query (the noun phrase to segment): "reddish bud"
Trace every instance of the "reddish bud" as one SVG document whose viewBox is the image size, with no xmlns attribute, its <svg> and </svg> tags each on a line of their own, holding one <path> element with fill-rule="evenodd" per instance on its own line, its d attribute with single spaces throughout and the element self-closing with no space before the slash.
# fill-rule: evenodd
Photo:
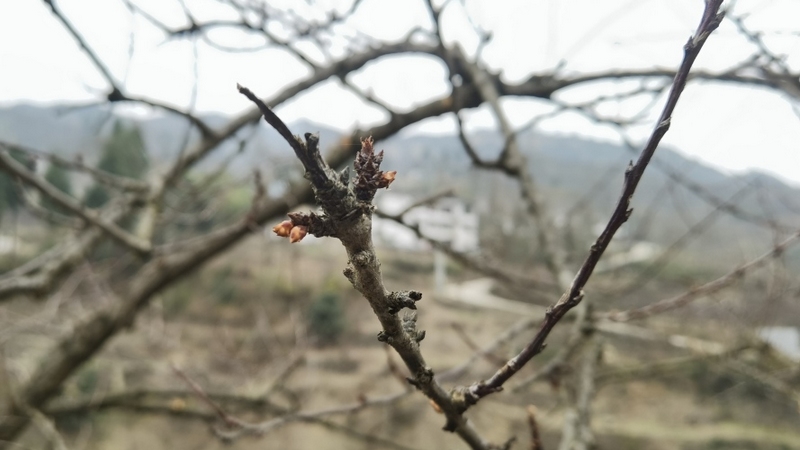
<svg viewBox="0 0 800 450">
<path fill-rule="evenodd" d="M 306 226 L 299 225 L 301 226 L 296 226 L 292 228 L 289 237 L 291 243 L 295 243 L 301 241 L 307 234 L 308 230 Z"/>
<path fill-rule="evenodd" d="M 273 232 L 277 235 L 281 237 L 289 237 L 290 233 L 294 226 L 292 222 L 288 220 L 286 220 L 273 227 Z"/>
<path fill-rule="evenodd" d="M 428 401 L 432 407 L 437 413 L 442 414 L 443 412 L 443 411 L 439 405 L 433 400 L 432 399 Z"/>
<path fill-rule="evenodd" d="M 383 187 L 387 187 L 394 181 L 396 177 L 397 171 L 387 171 L 389 172 L 384 172 L 381 178 L 381 186 Z"/>
</svg>

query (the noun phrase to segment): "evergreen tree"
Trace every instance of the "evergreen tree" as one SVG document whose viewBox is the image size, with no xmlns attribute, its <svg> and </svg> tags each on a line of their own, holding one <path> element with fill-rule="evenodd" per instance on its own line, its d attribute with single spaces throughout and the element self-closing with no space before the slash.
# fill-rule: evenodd
<svg viewBox="0 0 800 450">
<path fill-rule="evenodd" d="M 21 196 L 15 179 L 11 177 L 5 172 L 0 171 L 0 217 L 7 212 L 12 212 L 17 210 L 25 202 Z M 24 165 L 32 171 L 35 167 L 35 161 L 31 160 L 25 153 L 12 150 L 10 153 L 11 157 Z"/>
<path fill-rule="evenodd" d="M 345 330 L 345 311 L 338 294 L 328 292 L 321 295 L 311 304 L 308 316 L 309 332 L 319 338 L 319 343 L 323 345 L 336 342 Z"/>
<path fill-rule="evenodd" d="M 72 187 L 70 175 L 66 169 L 52 163 L 45 174 L 45 179 L 56 188 L 68 195 L 72 195 Z M 45 196 L 42 200 L 42 206 L 50 210 L 63 214 L 69 214 L 62 206 L 56 204 Z"/>
<path fill-rule="evenodd" d="M 98 168 L 110 173 L 131 178 L 141 178 L 147 169 L 149 165 L 144 142 L 140 129 L 135 125 L 128 127 L 121 121 L 116 121 L 113 127 L 112 134 L 103 146 L 101 158 L 98 164 Z M 85 201 L 86 205 L 93 208 L 98 208 L 104 205 L 109 199 L 109 195 L 104 186 L 96 183 L 86 192 Z"/>
</svg>

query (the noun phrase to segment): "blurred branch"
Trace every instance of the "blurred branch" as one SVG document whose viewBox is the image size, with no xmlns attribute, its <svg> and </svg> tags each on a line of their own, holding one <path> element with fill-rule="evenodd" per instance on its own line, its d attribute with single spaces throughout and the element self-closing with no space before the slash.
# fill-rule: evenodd
<svg viewBox="0 0 800 450">
<path fill-rule="evenodd" d="M 626 173 L 626 181 L 621 198 L 605 230 L 594 245 L 590 254 L 572 284 L 570 289 L 548 313 L 540 331 L 531 343 L 516 357 L 511 360 L 489 380 L 473 384 L 470 388 L 465 388 L 463 392 L 468 405 L 476 403 L 483 396 L 501 390 L 502 384 L 515 373 L 544 347 L 544 341 L 553 327 L 566 313 L 580 302 L 583 296 L 583 287 L 590 277 L 594 267 L 618 228 L 626 221 L 630 213 L 628 205 L 639 181 L 662 136 L 666 133 L 671 115 L 679 98 L 687 79 L 689 70 L 707 37 L 718 25 L 723 15 L 717 13 L 721 1 L 707 3 L 703 18 L 696 34 L 690 39 L 685 48 L 685 58 L 675 79 L 667 103 L 649 142 L 636 165 L 631 165 Z"/>
<path fill-rule="evenodd" d="M 671 117 L 687 81 L 689 72 L 702 47 L 710 33 L 717 28 L 724 15 L 719 12 L 721 0 L 706 1 L 703 16 L 697 30 L 684 47 L 684 57 L 657 125 L 651 135 L 636 164 L 631 164 L 626 171 L 622 194 L 606 227 L 595 243 L 568 290 L 547 313 L 539 331 L 530 343 L 516 356 L 510 360 L 488 380 L 477 382 L 466 388 L 462 388 L 468 404 L 473 404 L 485 396 L 502 390 L 503 384 L 531 359 L 543 350 L 546 339 L 554 327 L 569 311 L 580 303 L 584 295 L 583 289 L 590 278 L 594 269 L 619 228 L 626 222 L 632 211 L 629 207 L 631 199 L 646 168 L 662 138 L 669 128 Z"/>
<path fill-rule="evenodd" d="M 36 158 L 41 158 L 46 160 L 53 164 L 69 169 L 86 173 L 100 183 L 120 190 L 140 193 L 145 192 L 150 188 L 149 184 L 143 181 L 118 175 L 85 165 L 81 160 L 69 160 L 56 155 L 15 144 L 0 141 L 0 147 L 10 151 L 16 151 L 24 153 Z"/>
<path fill-rule="evenodd" d="M 175 374 L 176 374 L 189 386 L 196 396 L 212 409 L 217 416 L 223 421 L 226 426 L 231 427 L 235 427 L 240 425 L 239 420 L 229 414 L 210 397 L 203 389 L 200 385 L 193 380 L 181 370 L 173 364 L 171 368 Z"/>
<path fill-rule="evenodd" d="M 739 280 L 748 272 L 762 266 L 774 258 L 781 255 L 788 248 L 800 237 L 800 229 L 789 237 L 762 255 L 752 260 L 721 277 L 697 287 L 677 296 L 659 301 L 646 306 L 623 311 L 607 313 L 605 317 L 611 320 L 622 322 L 641 319 L 656 314 L 682 307 L 702 296 L 716 292 L 730 285 Z"/>
<path fill-rule="evenodd" d="M 800 71 L 794 73 L 786 62 L 787 56 L 783 55 L 777 55 L 769 49 L 763 39 L 763 34 L 754 32 L 748 29 L 745 24 L 743 17 L 732 17 L 731 21 L 737 28 L 757 49 L 757 53 L 752 65 L 759 69 L 762 75 L 767 79 L 773 80 L 780 85 L 782 90 L 796 99 L 800 99 Z M 766 60 L 759 65 L 760 60 Z"/>
<path fill-rule="evenodd" d="M 539 429 L 536 418 L 537 413 L 537 409 L 534 405 L 530 405 L 526 408 L 528 420 L 528 424 L 531 435 L 531 441 L 530 450 L 545 450 L 541 440 Z"/>
<path fill-rule="evenodd" d="M 404 226 L 415 233 L 417 237 L 426 241 L 435 249 L 443 253 L 465 267 L 491 277 L 520 287 L 528 293 L 532 290 L 544 293 L 552 290 L 554 286 L 551 282 L 534 278 L 530 276 L 519 273 L 508 267 L 502 267 L 485 255 L 473 256 L 453 250 L 451 246 L 446 243 L 425 236 L 419 226 L 406 223 L 402 217 L 413 208 L 432 201 L 432 197 L 421 200 L 410 206 L 404 211 L 399 214 L 391 215 L 380 210 L 374 212 L 379 218 L 391 220 Z"/>
<path fill-rule="evenodd" d="M 70 33 L 82 49 L 90 59 L 93 64 L 101 73 L 106 80 L 112 87 L 112 94 L 108 94 L 110 98 L 115 93 L 121 93 L 119 86 L 107 67 L 88 45 L 81 35 L 65 17 L 57 6 L 55 0 L 42 0 L 51 10 L 51 11 L 62 24 L 66 30 Z"/>
<path fill-rule="evenodd" d="M 652 165 L 659 170 L 672 180 L 681 185 L 698 197 L 713 207 L 719 209 L 740 220 L 773 230 L 787 231 L 794 228 L 780 223 L 773 220 L 765 220 L 762 216 L 748 212 L 732 202 L 723 200 L 712 193 L 705 187 L 683 175 L 680 171 L 670 166 L 666 162 L 659 160 L 655 160 Z M 626 146 L 633 152 L 636 150 L 636 146 L 624 134 L 620 133 Z"/>
<path fill-rule="evenodd" d="M 40 177 L 12 158 L 7 151 L 0 151 L 0 168 L 11 175 L 20 179 L 26 184 L 38 190 L 49 199 L 73 213 L 89 223 L 101 229 L 110 237 L 127 247 L 141 254 L 148 254 L 152 248 L 150 243 L 142 240 L 126 231 L 111 221 L 106 220 L 102 216 L 63 192 L 44 179 Z"/>
<path fill-rule="evenodd" d="M 493 364 L 504 364 L 505 360 L 502 358 L 492 353 L 482 351 L 460 324 L 453 322 L 450 325 L 462 342 L 464 342 L 471 351 L 484 357 L 489 362 Z"/>
<path fill-rule="evenodd" d="M 561 258 L 552 246 L 551 225 L 546 221 L 544 208 L 539 199 L 535 183 L 526 158 L 520 150 L 516 135 L 500 103 L 500 94 L 490 78 L 486 70 L 480 67 L 477 62 L 469 62 L 461 50 L 457 48 L 457 53 L 454 57 L 460 61 L 462 66 L 476 88 L 482 100 L 489 104 L 498 123 L 505 142 L 504 146 L 495 162 L 488 163 L 479 159 L 477 153 L 469 143 L 463 129 L 463 123 L 456 109 L 459 128 L 459 136 L 468 154 L 478 167 L 499 170 L 517 180 L 528 215 L 532 218 L 535 225 L 538 248 L 558 290 L 562 290 L 561 274 L 562 268 Z M 459 86 L 453 82 L 454 97 L 459 98 Z M 456 100 L 454 108 L 460 107 Z"/>
<path fill-rule="evenodd" d="M 746 211 L 734 203 L 724 201 L 701 184 L 694 181 L 662 159 L 655 159 L 649 164 L 666 175 L 669 179 L 682 186 L 713 207 L 717 208 L 740 220 L 770 229 L 786 231 L 793 229 L 791 227 Z M 639 146 L 630 139 L 625 132 L 624 127 L 631 124 L 636 118 L 623 120 L 607 118 L 598 114 L 591 106 L 600 102 L 603 98 L 599 98 L 592 101 L 577 105 L 571 105 L 558 101 L 549 99 L 559 105 L 557 109 L 550 113 L 538 116 L 522 129 L 529 127 L 547 118 L 556 116 L 565 111 L 575 111 L 598 123 L 611 126 L 617 131 L 625 146 L 634 154 L 638 154 Z M 591 192 L 607 185 L 614 179 L 608 173 L 599 178 L 595 186 L 570 209 L 572 212 L 576 208 L 587 203 Z M 650 109 L 642 108 L 640 116 Z M 654 101 L 659 97 L 653 96 Z"/>
<path fill-rule="evenodd" d="M 203 136 L 208 137 L 213 135 L 213 131 L 201 120 L 197 117 L 189 113 L 169 105 L 141 97 L 130 97 L 123 93 L 122 87 L 112 75 L 110 71 L 87 43 L 77 30 L 72 26 L 71 22 L 67 19 L 56 5 L 56 0 L 41 0 L 50 7 L 51 11 L 73 37 L 87 56 L 89 57 L 93 64 L 101 73 L 111 87 L 111 91 L 107 95 L 107 100 L 110 102 L 128 101 L 141 103 L 166 110 L 185 118 L 194 124 L 202 132 Z"/>
<path fill-rule="evenodd" d="M 76 233 L 73 237 L 67 239 L 61 244 L 25 265 L 18 268 L 23 270 L 16 270 L 0 276 L 0 302 L 11 299 L 14 295 L 31 295 L 42 298 L 53 289 L 63 277 L 67 275 L 84 260 L 89 251 L 100 241 L 104 234 L 99 228 L 93 227 Z M 114 205 L 100 214 L 104 220 L 112 222 L 124 217 L 127 212 L 125 207 L 118 205 Z"/>
<path fill-rule="evenodd" d="M 202 420 L 210 422 L 218 418 L 218 414 L 204 409 L 191 408 L 188 402 L 195 395 L 195 391 L 167 390 L 137 390 L 103 396 L 99 399 L 94 397 L 63 402 L 56 401 L 45 410 L 46 414 L 53 417 L 66 417 L 108 409 L 121 409 L 148 414 L 158 414 Z M 337 409 L 333 408 L 312 412 L 294 413 L 272 403 L 264 397 L 252 398 L 228 394 L 204 393 L 208 398 L 217 404 L 249 412 L 276 414 L 280 417 L 286 417 L 281 424 L 276 424 L 272 429 L 296 421 L 317 424 L 338 433 L 386 448 L 408 450 L 410 448 L 380 437 L 360 432 L 326 419 L 326 416 L 355 413 L 371 406 L 382 406 L 391 404 L 405 397 L 410 391 L 390 396 L 365 400 L 366 404 L 360 402 L 356 405 L 349 405 L 350 411 L 344 407 Z"/>
<path fill-rule="evenodd" d="M 409 389 L 393 394 L 379 397 L 370 398 L 362 396 L 358 402 L 314 411 L 304 411 L 285 414 L 261 423 L 250 423 L 239 420 L 238 428 L 229 432 L 219 434 L 226 439 L 233 439 L 242 434 L 256 434 L 260 435 L 274 430 L 282 426 L 295 422 L 309 422 L 313 423 L 324 417 L 339 415 L 353 414 L 368 408 L 392 404 L 409 395 L 412 391 Z"/>
<path fill-rule="evenodd" d="M 569 369 L 569 362 L 591 339 L 594 335 L 596 331 L 594 321 L 595 319 L 590 311 L 589 304 L 585 303 L 577 311 L 577 317 L 573 325 L 566 343 L 559 350 L 557 354 L 547 361 L 547 363 L 535 372 L 521 381 L 518 384 L 511 388 L 511 392 L 518 392 L 526 388 L 536 382 L 543 379 L 547 379 L 556 384 L 560 376 Z"/>
<path fill-rule="evenodd" d="M 720 216 L 727 206 L 733 204 L 740 199 L 750 190 L 751 186 L 748 185 L 743 187 L 736 192 L 721 205 L 715 208 L 699 221 L 694 222 L 679 238 L 674 241 L 642 270 L 636 274 L 635 279 L 624 286 L 614 289 L 614 295 L 619 296 L 624 296 L 644 287 L 649 282 L 653 280 L 667 265 L 678 252 L 694 238 L 700 235 L 711 226 L 716 219 Z"/>
<path fill-rule="evenodd" d="M 609 384 L 622 383 L 637 379 L 666 376 L 673 372 L 683 370 L 694 364 L 701 362 L 712 362 L 723 361 L 734 358 L 746 350 L 752 348 L 750 344 L 727 349 L 719 353 L 713 353 L 709 354 L 703 353 L 657 361 L 651 363 L 615 368 L 611 368 L 598 372 L 596 376 L 596 383 L 602 387 Z"/>
<path fill-rule="evenodd" d="M 575 393 L 571 393 L 571 388 L 566 390 L 571 403 L 565 414 L 562 438 L 558 450 L 588 450 L 595 447 L 595 438 L 591 428 L 591 401 L 595 394 L 595 372 L 602 354 L 602 343 L 594 339 L 593 345 L 586 353 L 578 377 L 575 381 Z"/>
<path fill-rule="evenodd" d="M 57 429 L 54 422 L 40 411 L 32 408 L 28 407 L 26 412 L 29 414 L 34 424 L 40 431 L 50 442 L 52 450 L 69 450 L 63 438 Z"/>
<path fill-rule="evenodd" d="M 532 328 L 537 324 L 539 320 L 530 316 L 515 323 L 504 332 L 496 337 L 473 354 L 463 362 L 438 374 L 437 377 L 440 381 L 448 381 L 462 376 L 468 373 L 478 359 L 483 358 L 487 355 L 491 354 L 499 348 L 524 332 Z"/>
<path fill-rule="evenodd" d="M 35 199 L 33 194 L 24 188 L 21 183 L 17 183 L 17 188 L 24 205 L 25 209 L 40 219 L 52 225 L 66 227 L 76 229 L 80 228 L 85 224 L 82 220 L 66 215 L 60 213 L 52 209 L 45 208 Z"/>
<path fill-rule="evenodd" d="M 3 354 L 3 359 L 0 363 L 0 371 L 1 369 L 0 378 L 5 382 L 3 387 L 10 399 L 16 406 L 20 413 L 24 414 L 26 419 L 31 420 L 34 424 L 51 444 L 51 448 L 55 450 L 68 450 L 63 438 L 58 431 L 54 423 L 38 409 L 33 407 L 27 403 L 19 396 L 15 386 L 12 386 L 8 371 L 7 362 Z M 3 448 L 5 448 L 5 442 L 0 440 L 3 444 Z"/>
<path fill-rule="evenodd" d="M 757 367 L 740 360 L 734 359 L 727 359 L 726 366 L 769 388 L 791 402 L 796 412 L 800 413 L 800 391 L 792 386 L 788 383 Z"/>
</svg>

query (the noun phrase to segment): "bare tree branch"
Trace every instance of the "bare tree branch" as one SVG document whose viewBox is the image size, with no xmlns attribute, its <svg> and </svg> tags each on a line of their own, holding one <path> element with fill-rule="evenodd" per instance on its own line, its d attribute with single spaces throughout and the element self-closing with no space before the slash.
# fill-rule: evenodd
<svg viewBox="0 0 800 450">
<path fill-rule="evenodd" d="M 748 272 L 762 266 L 773 258 L 780 255 L 800 237 L 800 229 L 789 237 L 774 247 L 769 251 L 739 267 L 721 277 L 697 287 L 677 296 L 659 301 L 649 305 L 625 311 L 607 313 L 607 319 L 622 322 L 644 318 L 652 315 L 682 307 L 699 297 L 719 291 L 737 281 Z"/>
<path fill-rule="evenodd" d="M 531 441 L 530 450 L 545 450 L 541 440 L 539 429 L 536 418 L 537 409 L 534 405 L 529 405 L 526 410 L 527 411 L 528 423 L 531 435 Z"/>
<path fill-rule="evenodd" d="M 138 192 L 146 192 L 149 188 L 149 184 L 143 181 L 118 175 L 85 165 L 80 159 L 69 160 L 56 155 L 15 144 L 4 142 L 0 142 L 0 147 L 10 151 L 16 151 L 25 153 L 35 158 L 42 158 L 47 160 L 53 164 L 69 169 L 86 173 L 91 176 L 100 183 L 123 191 Z"/>
<path fill-rule="evenodd" d="M 13 176 L 18 177 L 27 184 L 37 189 L 48 198 L 81 218 L 87 222 L 101 229 L 112 238 L 127 247 L 141 254 L 148 254 L 152 249 L 151 244 L 131 234 L 112 222 L 104 219 L 97 213 L 55 187 L 29 170 L 10 156 L 7 151 L 0 151 L 0 169 L 4 170 Z"/>
<path fill-rule="evenodd" d="M 318 137 L 309 133 L 305 134 L 305 143 L 293 136 L 286 126 L 269 108 L 247 89 L 240 86 L 239 90 L 259 107 L 266 120 L 290 145 L 306 170 L 306 176 L 325 215 L 295 213 L 290 215 L 292 228 L 303 229 L 300 239 L 307 233 L 320 237 L 331 236 L 340 240 L 347 251 L 350 263 L 343 273 L 356 289 L 367 299 L 383 328 L 377 339 L 393 347 L 401 357 L 411 373 L 410 382 L 432 400 L 443 412 L 448 419 L 444 430 L 456 432 L 472 449 L 486 449 L 489 445 L 474 429 L 461 414 L 463 410 L 459 402 L 444 390 L 434 378 L 433 371 L 426 363 L 420 351 L 419 342 L 425 337 L 425 332 L 416 330 L 416 316 L 399 317 L 398 312 L 404 308 L 416 309 L 415 303 L 423 296 L 417 291 L 404 291 L 388 292 L 383 284 L 379 262 L 372 243 L 371 228 L 372 199 L 378 189 L 387 187 L 395 177 L 379 169 L 384 153 L 374 153 L 372 138 L 362 139 L 362 147 L 355 160 L 356 178 L 351 187 L 347 173 L 337 174 L 320 156 Z"/>
<path fill-rule="evenodd" d="M 565 415 L 562 437 L 558 450 L 588 450 L 595 447 L 595 439 L 590 425 L 591 417 L 590 406 L 595 393 L 595 373 L 602 351 L 602 344 L 595 340 L 591 348 L 586 353 L 578 377 L 575 381 L 575 394 L 567 390 L 571 404 Z"/>
</svg>

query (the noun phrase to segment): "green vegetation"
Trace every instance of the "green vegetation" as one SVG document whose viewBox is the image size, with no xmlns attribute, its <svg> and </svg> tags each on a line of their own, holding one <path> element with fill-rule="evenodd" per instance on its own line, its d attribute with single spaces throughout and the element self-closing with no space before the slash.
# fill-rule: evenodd
<svg viewBox="0 0 800 450">
<path fill-rule="evenodd" d="M 166 317 L 171 319 L 179 316 L 185 312 L 191 300 L 195 294 L 197 275 L 193 274 L 188 277 L 184 280 L 176 283 L 170 288 L 164 291 L 162 298 L 163 304 L 163 310 Z"/>
<path fill-rule="evenodd" d="M 345 329 L 345 322 L 344 309 L 339 295 L 329 292 L 321 295 L 311 304 L 308 316 L 308 320 L 309 332 L 319 339 L 319 343 L 323 345 L 336 342 L 341 336 Z"/>
<path fill-rule="evenodd" d="M 233 279 L 233 266 L 227 265 L 213 273 L 211 284 L 211 292 L 215 301 L 220 304 L 233 304 L 237 299 L 241 300 L 242 296 L 238 290 L 236 284 Z"/>
<path fill-rule="evenodd" d="M 10 177 L 4 172 L 0 172 L 0 217 L 7 212 L 12 212 L 17 210 L 25 202 L 21 196 L 15 180 Z M 35 162 L 26 157 L 28 156 L 22 152 L 11 150 L 10 154 L 13 158 L 31 170 L 35 168 Z"/>
<path fill-rule="evenodd" d="M 88 395 L 94 393 L 95 389 L 97 388 L 99 377 L 97 369 L 92 368 L 88 368 L 79 373 L 76 380 L 76 386 L 78 390 L 81 394 Z"/>
<path fill-rule="evenodd" d="M 107 172 L 125 177 L 138 179 L 143 175 L 149 166 L 145 145 L 140 129 L 136 126 L 127 127 L 120 120 L 114 123 L 112 134 L 103 147 L 101 157 L 97 167 Z M 98 208 L 104 205 L 109 199 L 109 194 L 102 185 L 96 183 L 86 192 L 85 203 L 92 208 Z"/>
</svg>

